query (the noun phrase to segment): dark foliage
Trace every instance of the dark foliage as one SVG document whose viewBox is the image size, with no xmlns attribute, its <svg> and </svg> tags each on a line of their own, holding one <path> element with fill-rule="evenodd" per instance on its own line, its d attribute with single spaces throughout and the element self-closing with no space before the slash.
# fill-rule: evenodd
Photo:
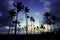
<svg viewBox="0 0 60 40">
<path fill-rule="evenodd" d="M 13 3 L 14 6 L 16 7 L 17 11 L 18 12 L 22 10 L 23 8 L 24 10 L 24 4 L 23 6 L 22 2 L 20 2 L 16 4 Z"/>
<path fill-rule="evenodd" d="M 10 10 L 9 13 L 11 17 L 16 16 L 16 12 L 14 10 Z"/>
<path fill-rule="evenodd" d="M 51 15 L 47 12 L 43 15 L 47 17 Z"/>
<path fill-rule="evenodd" d="M 29 12 L 29 8 L 27 7 L 26 6 L 24 11 L 26 12 Z"/>
</svg>

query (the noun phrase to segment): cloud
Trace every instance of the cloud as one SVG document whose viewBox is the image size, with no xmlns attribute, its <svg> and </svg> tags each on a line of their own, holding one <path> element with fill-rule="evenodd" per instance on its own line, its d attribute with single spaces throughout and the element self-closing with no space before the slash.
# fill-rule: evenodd
<svg viewBox="0 0 60 40">
<path fill-rule="evenodd" d="M 33 13 L 37 16 L 39 16 L 40 13 L 38 12 Z"/>
</svg>

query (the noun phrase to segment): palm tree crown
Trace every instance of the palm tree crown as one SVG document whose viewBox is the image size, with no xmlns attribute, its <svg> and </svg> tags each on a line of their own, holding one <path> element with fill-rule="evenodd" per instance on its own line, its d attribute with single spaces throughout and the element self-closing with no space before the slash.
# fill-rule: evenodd
<svg viewBox="0 0 60 40">
<path fill-rule="evenodd" d="M 29 8 L 27 7 L 25 7 L 25 12 L 29 12 Z"/>
<path fill-rule="evenodd" d="M 22 2 L 20 2 L 16 4 L 12 4 L 17 8 L 17 12 L 22 11 L 20 10 L 24 9 L 24 5 L 22 5 Z"/>
<path fill-rule="evenodd" d="M 16 12 L 14 10 L 10 10 L 12 11 L 9 11 L 10 16 L 12 17 L 16 15 Z"/>
<path fill-rule="evenodd" d="M 47 12 L 43 15 L 47 17 L 51 15 Z"/>
</svg>

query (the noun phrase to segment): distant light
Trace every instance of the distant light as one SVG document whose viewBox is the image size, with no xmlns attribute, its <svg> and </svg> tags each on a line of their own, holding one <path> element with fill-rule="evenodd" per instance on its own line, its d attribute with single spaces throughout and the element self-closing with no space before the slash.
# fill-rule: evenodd
<svg viewBox="0 0 60 40">
<path fill-rule="evenodd" d="M 6 26 L 6 29 L 9 29 L 9 26 Z"/>
</svg>

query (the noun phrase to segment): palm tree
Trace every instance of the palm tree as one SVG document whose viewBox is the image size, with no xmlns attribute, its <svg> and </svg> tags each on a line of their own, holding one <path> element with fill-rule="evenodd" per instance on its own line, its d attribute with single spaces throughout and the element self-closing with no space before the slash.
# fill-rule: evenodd
<svg viewBox="0 0 60 40">
<path fill-rule="evenodd" d="M 33 17 L 33 26 L 35 29 L 34 21 L 35 23 L 35 19 Z M 35 30 L 34 28 L 34 32 L 35 34 Z"/>
<path fill-rule="evenodd" d="M 10 17 L 9 18 L 11 19 L 10 22 L 11 24 L 12 22 L 11 23 L 12 19 L 16 14 L 17 13 L 13 10 L 11 10 L 9 11 Z"/>
<path fill-rule="evenodd" d="M 52 18 L 48 19 L 48 23 L 50 26 L 50 28 L 52 23 L 51 19 Z M 51 27 L 50 32 L 52 29 Z"/>
<path fill-rule="evenodd" d="M 31 16 L 30 18 L 31 24 L 31 33 L 32 31 L 32 26 L 34 26 L 35 19 Z M 32 23 L 33 21 L 33 25 Z M 35 31 L 35 30 L 34 29 L 34 31 Z"/>
<path fill-rule="evenodd" d="M 17 4 L 13 3 L 14 8 L 15 6 L 16 8 L 9 11 L 10 15 L 9 19 L 10 17 L 11 21 L 10 19 L 10 26 L 12 22 L 12 21 L 12 17 L 15 16 L 16 16 L 16 20 L 14 21 L 13 22 L 14 24 L 15 22 L 15 33 L 16 35 L 16 30 L 17 22 L 19 25 L 18 18 L 18 13 L 20 10 L 21 12 L 23 8 L 24 10 L 24 4 L 23 6 L 21 1 L 20 3 L 15 3 Z M 14 11 L 15 9 L 16 11 L 17 12 Z"/>
<path fill-rule="evenodd" d="M 24 8 L 26 20 L 26 34 L 28 34 L 28 25 L 27 18 L 29 18 L 28 14 L 27 13 L 29 12 L 29 8 L 27 7 Z"/>
<path fill-rule="evenodd" d="M 56 16 L 52 16 L 51 18 L 52 22 L 53 25 L 54 23 L 54 30 L 55 28 Z"/>
<path fill-rule="evenodd" d="M 48 28 L 48 24 L 49 18 L 47 18 L 51 15 L 47 12 L 43 15 L 46 17 L 47 21 L 47 26 Z"/>
<path fill-rule="evenodd" d="M 27 15 L 27 18 L 29 18 L 31 17 Z"/>
<path fill-rule="evenodd" d="M 27 12 L 29 12 L 29 8 L 27 7 L 23 7 L 25 6 L 21 3 L 23 2 L 20 2 L 15 4 L 14 2 L 13 5 L 16 9 L 12 9 L 17 11 L 12 13 L 16 13 L 14 14 L 13 14 L 10 12 L 12 15 L 16 16 L 16 20 L 12 22 L 15 23 L 15 35 L 16 33 L 16 27 L 18 22 L 19 24 L 18 19 L 18 13 L 21 11 L 25 11 L 26 19 L 26 34 L 27 32 L 27 19 L 28 17 Z"/>
<path fill-rule="evenodd" d="M 12 4 L 16 7 L 17 11 L 17 12 L 22 11 L 23 8 L 24 10 L 24 4 L 23 6 L 22 2 L 20 2 L 16 4 L 14 3 Z"/>
<path fill-rule="evenodd" d="M 31 15 L 30 19 L 31 23 L 31 33 L 32 31 L 32 25 L 33 17 Z"/>
<path fill-rule="evenodd" d="M 20 22 L 16 20 L 12 22 L 15 23 L 20 24 Z"/>
<path fill-rule="evenodd" d="M 10 24 L 9 24 L 11 27 L 12 23 L 12 19 L 16 14 L 16 13 L 13 9 L 9 11 L 10 17 L 9 15 L 10 20 Z M 10 28 L 9 27 L 9 31 L 8 34 L 10 32 Z"/>
<path fill-rule="evenodd" d="M 51 23 L 51 19 L 48 19 L 48 24 L 51 25 L 52 21 Z"/>
<path fill-rule="evenodd" d="M 17 13 L 16 11 L 16 16 L 15 27 L 15 35 L 16 33 L 16 28 L 18 21 L 18 13 L 20 10 L 21 12 L 23 8 L 24 10 L 24 4 L 23 6 L 22 2 L 20 2 L 16 4 L 12 4 L 16 7 Z"/>
</svg>

